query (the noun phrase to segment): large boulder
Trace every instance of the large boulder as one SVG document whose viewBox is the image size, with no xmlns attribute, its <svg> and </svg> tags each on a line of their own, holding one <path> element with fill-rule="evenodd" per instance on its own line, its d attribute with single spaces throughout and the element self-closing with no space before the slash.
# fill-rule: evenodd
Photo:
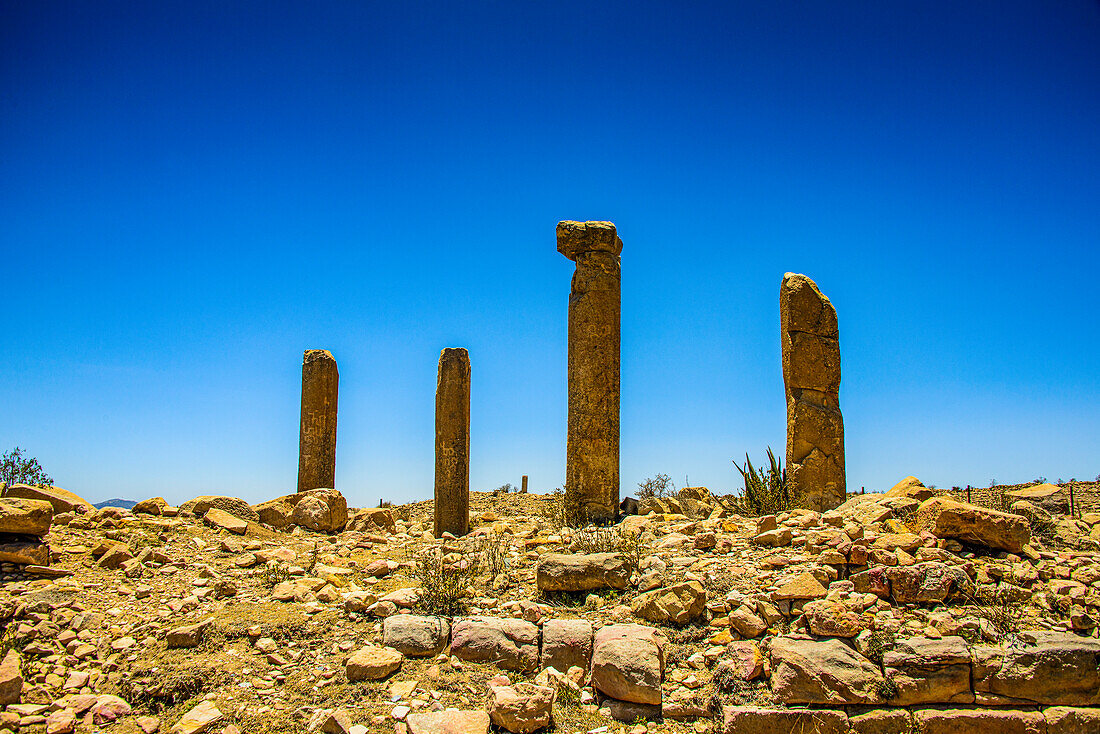
<svg viewBox="0 0 1100 734">
<path fill-rule="evenodd" d="M 0 533 L 23 534 L 42 537 L 49 532 L 54 512 L 53 506 L 45 500 L 28 499 L 13 497 L 0 498 Z"/>
<path fill-rule="evenodd" d="M 41 487 L 24 484 L 14 484 L 4 488 L 3 497 L 9 497 L 47 501 L 52 505 L 54 512 L 59 514 L 69 512 L 80 514 L 87 512 L 94 512 L 96 508 L 86 500 L 78 495 L 58 487 Z"/>
<path fill-rule="evenodd" d="M 374 529 L 381 529 L 391 533 L 395 532 L 396 527 L 392 512 L 388 509 L 382 508 L 365 508 L 356 511 L 349 516 L 346 529 L 354 531 L 366 531 Z"/>
<path fill-rule="evenodd" d="M 973 582 L 962 568 L 938 562 L 931 561 L 908 566 L 886 567 L 883 572 L 889 583 L 890 592 L 894 600 L 900 604 L 936 604 L 973 592 Z"/>
<path fill-rule="evenodd" d="M 616 553 L 594 553 L 592 554 L 547 554 L 542 557 L 536 569 L 536 583 L 539 591 L 563 591 L 568 592 L 589 591 L 607 588 L 625 590 L 630 584 L 630 570 L 626 558 Z"/>
<path fill-rule="evenodd" d="M 165 499 L 161 497 L 154 497 L 136 503 L 131 510 L 134 514 L 147 514 L 160 516 L 169 505 Z"/>
<path fill-rule="evenodd" d="M 651 622 L 662 623 L 685 624 L 701 615 L 705 607 L 707 598 L 706 591 L 702 584 L 694 580 L 645 592 L 637 596 L 630 605 L 634 614 Z"/>
<path fill-rule="evenodd" d="M 785 704 L 822 704 L 826 705 L 869 704 L 879 702 L 884 680 L 878 667 L 839 640 L 829 639 L 817 641 L 792 637 L 780 636 L 773 639 L 770 651 L 772 672 L 771 683 L 773 693 L 777 699 Z"/>
<path fill-rule="evenodd" d="M 618 624 L 601 627 L 595 634 L 591 666 L 591 684 L 605 695 L 621 700 L 645 704 L 660 704 L 662 700 L 661 687 L 664 670 L 664 648 L 667 642 L 664 636 L 654 628 L 632 624 Z"/>
<path fill-rule="evenodd" d="M 1026 519 L 1018 515 L 1006 513 L 975 505 L 951 500 L 945 497 L 935 497 L 920 503 L 917 514 L 917 521 L 923 529 L 927 529 L 939 538 L 947 538 L 985 547 L 1019 553 L 1030 540 L 1030 528 Z"/>
<path fill-rule="evenodd" d="M 537 667 L 539 656 L 539 630 L 535 624 L 523 620 L 482 617 L 471 617 L 456 621 L 452 627 L 451 650 L 453 655 L 464 661 L 491 663 L 505 670 L 531 672 Z"/>
<path fill-rule="evenodd" d="M 425 657 L 438 654 L 447 646 L 450 634 L 450 626 L 446 618 L 437 616 L 424 616 L 399 614 L 387 617 L 383 624 L 383 642 L 385 646 L 395 649 L 408 657 Z"/>
<path fill-rule="evenodd" d="M 906 497 L 921 501 L 927 500 L 935 495 L 935 491 L 925 486 L 920 480 L 913 476 L 908 476 L 900 481 L 884 494 L 888 497 Z"/>
<path fill-rule="evenodd" d="M 194 498 L 183 503 L 179 507 L 180 512 L 190 512 L 199 517 L 205 516 L 210 509 L 216 508 L 242 520 L 250 522 L 260 522 L 259 515 L 244 499 L 228 496 L 205 495 Z"/>
<path fill-rule="evenodd" d="M 1021 632 L 1015 644 L 1006 647 L 992 646 L 977 646 L 973 648 L 973 688 L 979 703 L 1015 703 L 1070 706 L 1095 706 L 1100 704 L 1100 640 L 1059 632 Z"/>
<path fill-rule="evenodd" d="M 555 695 L 552 688 L 521 682 L 513 685 L 489 687 L 488 702 L 488 713 L 493 724 L 510 732 L 525 734 L 547 727 L 551 721 L 551 713 Z"/>
<path fill-rule="evenodd" d="M 298 526 L 311 531 L 328 533 L 342 531 L 348 522 L 347 502 L 339 491 L 329 488 L 320 488 L 295 493 L 262 503 L 252 508 L 257 515 L 257 521 L 281 529 L 291 526 Z"/>
<path fill-rule="evenodd" d="M 203 516 L 203 521 L 209 526 L 222 529 L 234 534 L 242 535 L 246 533 L 248 529 L 248 523 L 244 520 L 216 507 L 210 507 Z"/>
</svg>

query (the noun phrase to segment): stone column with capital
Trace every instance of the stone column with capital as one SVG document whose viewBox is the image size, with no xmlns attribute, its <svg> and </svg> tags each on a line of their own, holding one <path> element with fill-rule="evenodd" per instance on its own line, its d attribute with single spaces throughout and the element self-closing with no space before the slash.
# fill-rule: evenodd
<svg viewBox="0 0 1100 734">
<path fill-rule="evenodd" d="M 434 520 L 435 537 L 440 537 L 445 531 L 459 537 L 467 534 L 469 527 L 469 452 L 471 368 L 467 350 L 463 348 L 447 348 L 442 350 L 439 361 L 436 400 Z"/>
<path fill-rule="evenodd" d="M 298 492 L 319 488 L 335 488 L 335 468 L 338 392 L 339 375 L 336 362 L 331 353 L 326 350 L 306 350 L 303 355 Z"/>
<path fill-rule="evenodd" d="M 619 498 L 620 362 L 620 254 L 623 246 L 613 223 L 602 221 L 562 221 L 557 224 L 557 247 L 559 252 L 577 264 L 572 278 L 568 312 L 568 420 L 565 501 L 566 518 L 572 524 L 613 521 L 617 518 Z"/>
<path fill-rule="evenodd" d="M 839 404 L 839 389 L 841 376 L 838 322 L 835 308 L 812 280 L 803 274 L 785 273 L 781 284 L 780 305 L 783 373 L 787 406 L 787 441 L 786 450 L 787 478 L 792 497 L 797 498 L 801 506 L 818 511 L 833 509 L 845 501 L 846 491 L 843 420 Z"/>
</svg>

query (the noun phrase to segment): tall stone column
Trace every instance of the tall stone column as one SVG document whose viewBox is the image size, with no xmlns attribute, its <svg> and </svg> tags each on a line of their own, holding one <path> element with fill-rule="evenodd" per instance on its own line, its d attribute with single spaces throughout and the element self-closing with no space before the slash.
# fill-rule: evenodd
<svg viewBox="0 0 1100 734">
<path fill-rule="evenodd" d="M 845 502 L 846 490 L 843 422 L 838 396 L 841 374 L 838 324 L 836 310 L 811 279 L 802 274 L 786 273 L 782 280 L 780 298 L 782 361 L 787 407 L 787 435 L 786 458 L 789 485 L 804 507 L 819 511 L 831 509 Z"/>
<path fill-rule="evenodd" d="M 557 246 L 560 253 L 576 263 L 576 269 L 572 279 L 568 313 L 568 422 L 565 500 L 567 519 L 572 523 L 613 521 L 617 518 L 619 499 L 620 358 L 620 254 L 623 246 L 613 223 L 601 221 L 562 221 L 557 224 Z"/>
<path fill-rule="evenodd" d="M 447 348 L 442 350 L 439 361 L 436 397 L 435 466 L 435 535 L 439 538 L 445 531 L 457 536 L 465 535 L 469 529 L 469 445 L 471 368 L 467 350 L 463 348 Z"/>
<path fill-rule="evenodd" d="M 335 488 L 335 471 L 338 391 L 339 375 L 336 362 L 331 353 L 326 350 L 305 350 L 303 358 L 298 491 L 305 491 L 317 488 Z"/>
</svg>

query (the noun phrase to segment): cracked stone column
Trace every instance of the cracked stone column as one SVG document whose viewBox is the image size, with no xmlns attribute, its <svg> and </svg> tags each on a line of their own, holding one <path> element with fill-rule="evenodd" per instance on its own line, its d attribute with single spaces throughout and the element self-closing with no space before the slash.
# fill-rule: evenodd
<svg viewBox="0 0 1100 734">
<path fill-rule="evenodd" d="M 786 458 L 788 479 L 794 495 L 801 495 L 801 506 L 820 511 L 831 509 L 845 502 L 846 490 L 843 422 L 838 396 L 841 374 L 838 323 L 835 309 L 810 278 L 800 274 L 786 273 L 781 284 L 780 301 L 782 361 L 787 407 L 787 435 Z"/>
<path fill-rule="evenodd" d="M 436 397 L 435 468 L 435 491 L 434 495 L 435 535 L 439 538 L 445 531 L 457 536 L 465 535 L 469 528 L 469 445 L 471 368 L 467 350 L 463 348 L 447 348 L 442 350 L 439 361 Z"/>
<path fill-rule="evenodd" d="M 560 253 L 577 264 L 572 280 L 568 313 L 568 420 L 565 501 L 567 519 L 574 523 L 588 520 L 598 522 L 613 521 L 617 518 L 619 499 L 620 379 L 620 254 L 623 246 L 613 223 L 602 221 L 562 221 L 557 224 L 557 246 Z"/>
<path fill-rule="evenodd" d="M 335 469 L 338 391 L 339 376 L 336 361 L 328 350 L 305 350 L 303 358 L 298 491 L 305 491 L 317 488 L 335 488 Z"/>
</svg>

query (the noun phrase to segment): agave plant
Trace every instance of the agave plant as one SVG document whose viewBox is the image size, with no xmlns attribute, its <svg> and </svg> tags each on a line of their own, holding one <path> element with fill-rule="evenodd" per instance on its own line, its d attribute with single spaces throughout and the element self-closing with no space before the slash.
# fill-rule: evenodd
<svg viewBox="0 0 1100 734">
<path fill-rule="evenodd" d="M 746 452 L 744 468 L 733 460 L 734 465 L 743 476 L 745 488 L 740 502 L 748 512 L 759 515 L 774 514 L 792 508 L 796 500 L 791 494 L 787 481 L 786 470 L 782 465 L 782 461 L 777 459 L 772 449 L 767 447 L 768 465 L 757 470 Z"/>
</svg>

